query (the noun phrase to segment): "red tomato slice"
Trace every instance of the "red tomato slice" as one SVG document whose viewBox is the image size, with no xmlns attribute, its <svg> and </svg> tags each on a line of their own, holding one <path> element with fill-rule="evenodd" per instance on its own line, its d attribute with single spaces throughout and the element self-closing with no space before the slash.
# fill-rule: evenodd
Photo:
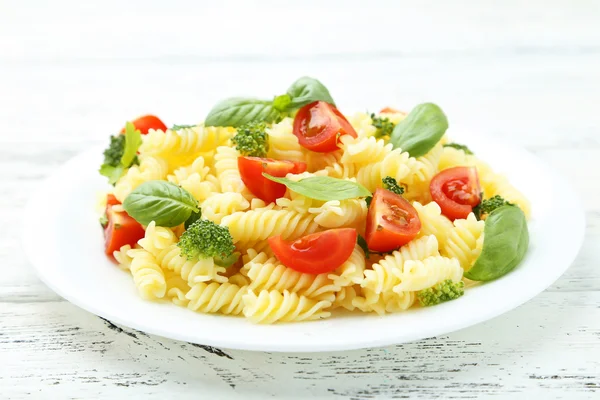
<svg viewBox="0 0 600 400">
<path fill-rule="evenodd" d="M 281 236 L 272 237 L 268 239 L 271 248 L 279 260 L 286 266 L 299 272 L 313 274 L 318 274 L 330 272 L 334 270 L 344 263 L 351 255 L 356 243 L 357 237 L 357 231 L 352 228 L 339 228 L 311 234 L 305 236 L 297 240 L 289 242 L 282 239 Z"/>
<path fill-rule="evenodd" d="M 481 191 L 476 167 L 454 167 L 442 171 L 432 178 L 430 185 L 430 192 L 434 201 L 440 206 L 442 213 L 452 220 L 466 218 L 472 211 L 473 207 L 479 204 L 481 200 Z"/>
<path fill-rule="evenodd" d="M 106 205 L 107 207 L 110 206 L 114 205 L 121 204 L 114 195 L 114 194 L 109 193 L 108 195 L 107 193 Z"/>
<path fill-rule="evenodd" d="M 139 132 L 144 135 L 147 134 L 150 129 L 166 131 L 167 129 L 166 125 L 157 117 L 153 115 L 146 115 L 138 118 L 133 121 L 132 122 L 136 129 L 141 131 Z M 125 128 L 121 129 L 121 133 L 125 133 Z"/>
<path fill-rule="evenodd" d="M 298 138 L 300 144 L 307 149 L 317 152 L 330 152 L 338 149 L 338 143 L 339 137 L 346 134 L 356 138 L 357 134 L 352 126 L 336 107 L 328 103 L 321 101 L 316 101 L 301 108 L 297 113 L 294 120 L 293 132 Z"/>
<path fill-rule="evenodd" d="M 419 232 L 421 228 L 421 222 L 417 212 L 413 206 L 401 196 L 384 189 L 379 188 L 375 192 L 368 211 L 365 239 L 370 250 L 381 252 L 386 252 L 394 250 L 404 245 L 412 240 Z"/>
<path fill-rule="evenodd" d="M 131 217 L 124 211 L 120 212 L 114 211 L 112 206 L 108 206 L 106 210 L 106 214 L 108 221 L 107 225 L 104 231 L 105 241 L 105 253 L 110 256 L 112 256 L 114 251 L 118 250 L 123 246 L 128 244 L 133 247 L 141 238 L 143 238 L 145 233 L 143 228 L 136 220 Z"/>
<path fill-rule="evenodd" d="M 263 172 L 276 177 L 285 177 L 288 173 L 297 174 L 306 171 L 307 165 L 302 162 L 296 162 L 285 160 L 276 160 L 268 158 L 263 158 L 246 156 L 242 156 L 238 158 L 238 167 L 242 180 L 248 189 L 256 196 L 268 203 L 273 202 L 277 199 L 284 196 L 286 189 L 285 185 L 270 180 L 262 176 Z"/>
</svg>

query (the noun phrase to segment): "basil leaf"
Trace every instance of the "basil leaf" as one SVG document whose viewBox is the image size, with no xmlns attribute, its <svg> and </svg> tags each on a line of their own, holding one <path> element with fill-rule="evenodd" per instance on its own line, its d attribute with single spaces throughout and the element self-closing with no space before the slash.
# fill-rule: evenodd
<svg viewBox="0 0 600 400">
<path fill-rule="evenodd" d="M 436 105 L 431 103 L 425 103 L 417 106 L 409 113 L 407 117 L 397 124 L 391 134 L 390 141 L 394 148 L 400 148 L 404 151 L 408 152 L 411 157 L 416 157 L 423 156 L 437 144 L 448 128 L 448 122 L 446 117 L 442 110 Z"/>
<path fill-rule="evenodd" d="M 529 242 L 529 233 L 525 216 L 520 208 L 510 205 L 505 205 L 491 212 L 485 220 L 484 235 L 484 241 L 482 251 L 472 268 L 464 274 L 466 278 L 477 281 L 488 281 L 496 279 L 506 274 L 516 267 L 525 256 Z"/>
<path fill-rule="evenodd" d="M 458 150 L 462 150 L 466 155 L 473 155 L 474 153 L 465 145 L 464 145 L 457 143 L 446 143 L 448 144 L 444 144 L 443 147 L 449 147 L 454 148 Z"/>
<path fill-rule="evenodd" d="M 99 172 L 100 174 L 108 178 L 110 185 L 115 185 L 120 178 L 124 172 L 124 168 L 122 165 L 114 166 L 108 164 L 104 164 L 100 167 Z"/>
<path fill-rule="evenodd" d="M 127 122 L 125 130 L 125 145 L 123 155 L 121 159 L 121 164 L 125 167 L 129 167 L 134 161 L 136 157 L 138 150 L 142 143 L 141 134 L 139 130 L 137 130 L 134 124 L 130 122 Z"/>
<path fill-rule="evenodd" d="M 368 259 L 370 258 L 370 252 L 365 238 L 359 234 L 358 236 L 357 234 L 357 244 L 361 247 L 365 254 L 365 258 Z"/>
<path fill-rule="evenodd" d="M 313 199 L 325 201 L 336 200 L 342 200 L 370 196 L 371 192 L 366 188 L 360 184 L 355 182 L 325 176 L 311 177 L 300 180 L 296 182 L 286 178 L 275 177 L 265 173 L 261 174 L 272 181 L 284 184 L 287 188 L 304 196 Z"/>
<path fill-rule="evenodd" d="M 192 212 L 191 214 L 187 219 L 184 224 L 184 228 L 187 230 L 189 227 L 191 225 L 198 220 L 201 219 L 201 214 L 202 216 L 201 210 L 200 210 L 196 212 Z"/>
<path fill-rule="evenodd" d="M 193 212 L 199 212 L 198 204 L 195 198 L 188 192 L 182 188 L 172 183 L 165 181 L 156 180 L 146 182 L 142 184 L 135 189 L 128 195 L 123 203 L 123 207 L 127 213 L 142 225 L 147 225 L 154 220 L 157 226 L 172 227 L 176 226 L 186 221 Z"/>
<path fill-rule="evenodd" d="M 178 125 L 176 124 L 172 126 L 171 130 L 176 131 L 184 129 L 192 128 L 198 125 Z"/>
<path fill-rule="evenodd" d="M 210 111 L 205 121 L 205 126 L 225 126 L 238 127 L 250 122 L 272 122 L 281 118 L 281 112 L 274 108 L 271 101 L 243 98 L 231 98 L 220 102 Z"/>
<path fill-rule="evenodd" d="M 285 111 L 291 102 L 291 97 L 287 94 L 286 94 L 275 97 L 273 101 L 273 107 L 279 111 L 281 112 L 285 112 Z"/>
<path fill-rule="evenodd" d="M 293 83 L 287 91 L 287 93 L 290 97 L 291 101 L 287 106 L 288 111 L 300 108 L 305 105 L 313 102 L 319 100 L 335 105 L 334 101 L 326 87 L 319 81 L 313 78 L 307 77 L 302 77 Z"/>
</svg>

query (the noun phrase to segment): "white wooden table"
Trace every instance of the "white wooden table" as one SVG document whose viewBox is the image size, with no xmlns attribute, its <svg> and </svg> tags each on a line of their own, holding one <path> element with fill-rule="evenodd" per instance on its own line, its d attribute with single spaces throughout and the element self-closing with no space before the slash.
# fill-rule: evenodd
<svg viewBox="0 0 600 400">
<path fill-rule="evenodd" d="M 536 1 L 380 2 L 307 0 L 300 2 L 171 2 L 163 8 L 151 1 L 122 2 L 115 0 L 86 4 L 73 0 L 16 2 L 0 1 L 0 398 L 179 398 L 363 398 L 468 399 L 489 397 L 519 399 L 600 399 L 600 193 L 600 4 L 596 1 Z M 584 248 L 568 272 L 549 289 L 521 307 L 484 324 L 436 338 L 385 348 L 325 354 L 276 354 L 217 349 L 168 340 L 118 326 L 75 307 L 54 294 L 37 279 L 20 248 L 17 235 L 24 205 L 33 189 L 60 164 L 91 145 L 104 143 L 122 122 L 145 112 L 158 113 L 168 124 L 198 122 L 218 99 L 233 95 L 273 96 L 302 74 L 318 77 L 327 85 L 343 110 L 376 110 L 386 105 L 408 108 L 423 100 L 440 104 L 454 122 L 501 136 L 527 148 L 568 177 L 580 195 L 588 222 Z M 556 224 L 569 215 L 556 215 Z"/>
</svg>

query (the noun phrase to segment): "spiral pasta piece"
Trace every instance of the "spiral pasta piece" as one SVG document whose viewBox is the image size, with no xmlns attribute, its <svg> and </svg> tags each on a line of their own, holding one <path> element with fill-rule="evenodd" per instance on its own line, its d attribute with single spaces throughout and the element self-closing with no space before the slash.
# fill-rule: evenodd
<svg viewBox="0 0 600 400">
<path fill-rule="evenodd" d="M 248 288 L 245 286 L 240 287 L 234 284 L 226 282 L 222 283 L 214 282 L 209 283 L 201 282 L 192 286 L 192 287 L 186 295 L 186 299 L 189 300 L 188 308 L 194 311 L 198 311 L 206 313 L 219 313 L 229 315 L 237 315 L 241 314 L 244 307 L 243 298 L 248 292 Z"/>
<path fill-rule="evenodd" d="M 440 247 L 444 246 L 447 238 L 453 226 L 451 221 L 441 213 L 441 209 L 437 203 L 433 202 L 429 203 L 424 206 L 418 202 L 411 203 L 418 213 L 421 224 L 421 229 L 417 237 L 432 235 L 436 237 Z"/>
<path fill-rule="evenodd" d="M 410 291 L 414 292 L 429 288 L 447 279 L 457 282 L 461 280 L 463 275 L 463 270 L 457 259 L 438 256 L 433 256 L 420 260 L 407 260 L 401 269 L 396 269 L 392 272 L 397 278 L 399 282 L 393 289 L 394 292 L 399 293 Z"/>
<path fill-rule="evenodd" d="M 392 144 L 387 143 L 382 139 L 377 139 L 373 137 L 354 138 L 348 135 L 340 137 L 341 146 L 343 153 L 340 162 L 348 164 L 352 163 L 357 167 L 359 167 L 379 161 L 392 152 L 393 148 Z"/>
<path fill-rule="evenodd" d="M 372 270 L 366 270 L 364 273 L 365 277 L 361 286 L 370 290 L 376 294 L 391 291 L 394 287 L 400 283 L 397 272 L 401 271 L 406 262 L 410 260 L 419 260 L 434 256 L 439 255 L 438 246 L 438 242 L 435 236 L 431 235 L 416 239 L 385 257 L 377 263 L 372 265 Z"/>
<path fill-rule="evenodd" d="M 376 132 L 376 128 L 372 124 L 372 120 L 369 115 L 363 112 L 358 112 L 354 114 L 346 117 L 348 121 L 352 126 L 355 130 L 359 138 L 369 137 L 374 135 Z"/>
<path fill-rule="evenodd" d="M 387 155 L 381 160 L 374 163 L 363 166 L 356 173 L 356 181 L 366 187 L 371 191 L 375 191 L 376 188 L 382 186 L 382 179 L 389 176 L 395 179 L 399 183 L 403 183 L 413 174 L 415 159 L 409 157 L 408 153 L 404 153 L 399 149 L 395 149 Z"/>
<path fill-rule="evenodd" d="M 341 287 L 345 287 L 356 284 L 360 284 L 363 282 L 366 265 L 365 254 L 361 247 L 357 244 L 354 248 L 352 253 L 348 259 L 331 273 L 327 276 L 332 280 L 334 285 Z"/>
<path fill-rule="evenodd" d="M 408 291 L 399 293 L 391 291 L 379 293 L 376 293 L 368 288 L 363 288 L 362 290 L 363 296 L 356 296 L 352 301 L 353 306 L 363 312 L 375 312 L 380 315 L 384 315 L 386 313 L 391 313 L 404 311 L 410 308 L 414 303 L 416 299 L 416 293 Z"/>
<path fill-rule="evenodd" d="M 202 211 L 202 216 L 207 219 L 218 224 L 219 224 L 224 217 L 235 212 L 247 210 L 250 206 L 250 203 L 239 193 L 225 192 L 227 193 L 216 193 L 207 198 L 201 205 Z"/>
<path fill-rule="evenodd" d="M 136 287 L 142 298 L 149 300 L 160 299 L 166 294 L 166 283 L 164 274 L 155 257 L 150 253 L 142 249 L 132 249 L 127 252 L 128 256 L 132 258 L 130 269 Z"/>
<path fill-rule="evenodd" d="M 153 180 L 164 180 L 168 172 L 168 166 L 166 161 L 160 158 L 147 156 L 149 157 L 140 157 L 140 165 L 135 165 L 128 169 L 124 176 L 121 177 L 117 182 L 114 189 L 114 196 L 122 203 L 129 194 L 140 185 L 145 182 Z"/>
<path fill-rule="evenodd" d="M 251 281 L 249 288 L 254 291 L 267 290 L 276 290 L 280 292 L 284 290 L 314 299 L 332 301 L 336 297 L 334 293 L 340 289 L 325 273 L 316 275 L 299 272 L 285 266 L 273 257 L 263 263 L 258 263 L 252 262 L 248 265 L 247 276 Z"/>
<path fill-rule="evenodd" d="M 218 274 L 224 273 L 226 268 L 217 266 L 212 258 L 188 259 L 185 257 L 181 256 L 181 250 L 176 244 L 172 244 L 160 252 L 156 259 L 163 268 L 171 270 L 178 274 L 191 285 L 199 282 L 203 282 L 213 280 L 217 282 L 226 282 L 228 278 Z"/>
<path fill-rule="evenodd" d="M 282 294 L 276 290 L 263 290 L 256 294 L 252 291 L 242 297 L 245 305 L 243 309 L 244 316 L 255 323 L 271 324 L 277 322 L 292 322 L 313 320 L 330 317 L 331 313 L 324 310 L 331 306 L 332 302 L 323 300 L 318 301 L 284 290 Z"/>
<path fill-rule="evenodd" d="M 220 225 L 228 227 L 235 243 L 247 244 L 251 242 L 255 242 L 265 240 L 270 237 L 281 235 L 284 240 L 296 239 L 307 234 L 316 232 L 318 229 L 318 224 L 314 221 L 314 217 L 310 215 L 306 216 L 292 211 L 269 209 L 257 209 L 244 212 L 236 212 L 223 218 Z"/>
<path fill-rule="evenodd" d="M 438 172 L 438 164 L 443 151 L 442 143 L 438 143 L 436 146 L 423 156 L 415 159 L 410 177 L 406 179 L 407 191 L 403 196 L 409 200 L 418 200 L 425 203 L 431 201 L 431 197 L 429 187 L 431 180 Z"/>
<path fill-rule="evenodd" d="M 330 228 L 353 227 L 364 225 L 366 219 L 368 208 L 364 199 L 350 199 L 341 201 L 335 200 L 326 202 L 319 207 L 312 207 L 308 209 L 308 212 L 315 215 L 314 221 L 324 228 Z"/>
<path fill-rule="evenodd" d="M 177 242 L 177 237 L 171 229 L 163 227 L 157 227 L 153 220 L 146 228 L 144 237 L 137 242 L 142 248 L 156 257 L 162 250 Z"/>
<path fill-rule="evenodd" d="M 163 269 L 167 286 L 166 293 L 165 297 L 170 299 L 173 303 L 179 306 L 186 307 L 189 301 L 186 297 L 187 292 L 191 289 L 187 281 L 183 279 L 180 275 L 173 271 L 167 269 Z"/>
<path fill-rule="evenodd" d="M 516 189 L 508 180 L 505 176 L 496 173 L 482 177 L 480 180 L 484 195 L 484 198 L 489 198 L 498 195 L 511 203 L 516 204 L 523 212 L 528 220 L 529 219 L 531 211 L 530 203 L 521 192 Z"/>
<path fill-rule="evenodd" d="M 456 258 L 459 262 L 460 266 L 466 271 L 470 269 L 480 254 L 483 246 L 484 234 L 483 236 L 485 221 L 478 221 L 473 213 L 470 213 L 466 219 L 458 219 L 454 221 L 454 226 L 451 230 L 446 241 L 441 248 L 442 255 L 449 257 Z"/>
<path fill-rule="evenodd" d="M 304 153 L 304 149 L 299 143 L 298 139 L 293 133 L 293 119 L 288 117 L 280 122 L 272 125 L 272 127 L 266 130 L 269 140 L 269 150 L 267 156 L 274 159 L 296 161 L 305 161 Z"/>
<path fill-rule="evenodd" d="M 361 297 L 362 291 L 360 285 L 352 285 L 350 286 L 342 287 L 339 291 L 335 293 L 335 298 L 332 304 L 331 309 L 343 308 L 349 311 L 354 311 L 357 307 L 353 304 L 357 298 Z"/>
<path fill-rule="evenodd" d="M 125 270 L 129 271 L 131 266 L 132 258 L 128 255 L 128 251 L 132 249 L 130 245 L 124 245 L 117 251 L 113 252 L 113 256 L 117 262 L 119 268 Z"/>
</svg>

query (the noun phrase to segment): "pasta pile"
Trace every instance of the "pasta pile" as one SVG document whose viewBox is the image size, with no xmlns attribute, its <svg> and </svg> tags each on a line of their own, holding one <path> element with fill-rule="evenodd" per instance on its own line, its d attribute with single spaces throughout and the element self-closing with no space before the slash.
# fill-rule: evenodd
<svg viewBox="0 0 600 400">
<path fill-rule="evenodd" d="M 153 180 L 165 180 L 183 187 L 198 200 L 204 218 L 229 228 L 236 248 L 241 254 L 238 263 L 228 268 L 218 266 L 212 258 L 188 259 L 182 255 L 177 243 L 184 227 L 167 228 L 158 226 L 153 222 L 145 227 L 145 236 L 134 248 L 125 245 L 113 255 L 121 268 L 130 272 L 140 296 L 148 300 L 164 299 L 194 311 L 243 316 L 256 323 L 294 322 L 327 318 L 340 309 L 381 314 L 403 311 L 417 304 L 417 293 L 447 280 L 459 283 L 481 253 L 484 236 L 484 222 L 472 215 L 452 222 L 442 214 L 439 205 L 432 201 L 428 188 L 432 177 L 442 170 L 456 166 L 476 166 L 485 198 L 499 195 L 517 205 L 528 215 L 530 209 L 528 201 L 503 176 L 496 173 L 483 161 L 459 149 L 444 146 L 445 138 L 423 156 L 415 158 L 374 136 L 376 130 L 369 115 L 358 113 L 347 118 L 358 134 L 357 138 L 342 136 L 339 150 L 329 153 L 314 153 L 301 146 L 292 131 L 293 119 L 288 117 L 268 127 L 269 149 L 266 157 L 307 162 L 308 172 L 286 177 L 293 180 L 314 176 L 325 176 L 356 181 L 372 191 L 382 186 L 382 179 L 389 175 L 407 186 L 404 197 L 413 204 L 422 223 L 418 237 L 390 254 L 371 254 L 369 258 L 357 243 L 349 259 L 332 272 L 315 275 L 295 271 L 282 264 L 271 251 L 267 239 L 278 234 L 288 241 L 331 228 L 351 227 L 364 234 L 368 207 L 364 198 L 329 201 L 314 200 L 289 190 L 274 203 L 266 204 L 247 189 L 241 179 L 237 162 L 239 153 L 230 141 L 236 132 L 235 128 L 195 126 L 172 130 L 150 130 L 139 149 L 139 164 L 128 169 L 114 186 L 114 195 L 121 202 L 141 183 Z M 406 115 L 390 113 L 386 116 L 396 124 Z"/>
</svg>

